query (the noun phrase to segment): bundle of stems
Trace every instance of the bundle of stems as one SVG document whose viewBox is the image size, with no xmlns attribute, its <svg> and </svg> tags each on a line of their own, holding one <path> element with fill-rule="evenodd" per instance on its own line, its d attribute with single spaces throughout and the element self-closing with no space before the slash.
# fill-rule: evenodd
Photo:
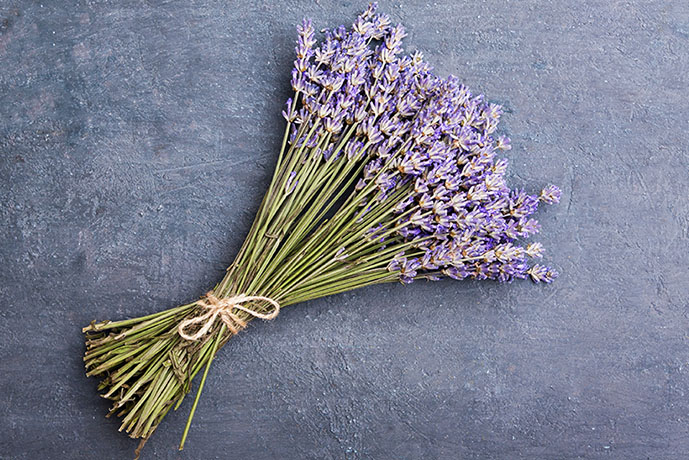
<svg viewBox="0 0 689 460">
<path fill-rule="evenodd" d="M 369 192 L 350 193 L 348 198 L 333 217 L 321 223 L 322 219 L 358 177 L 353 171 L 361 166 L 341 158 L 324 161 L 316 153 L 316 148 L 287 146 L 285 137 L 274 177 L 244 244 L 223 279 L 212 291 L 216 297 L 227 297 L 236 293 L 257 294 L 275 299 L 282 307 L 372 284 L 397 280 L 399 276 L 388 271 L 376 255 L 380 245 L 365 238 L 366 230 L 389 214 L 394 203 L 361 219 L 362 209 L 358 204 Z M 123 321 L 94 323 L 83 329 L 87 336 L 85 360 L 89 376 L 104 376 L 98 389 L 104 392 L 103 396 L 114 401 L 111 413 L 124 417 L 121 428 L 134 437 L 148 438 L 171 407 L 178 407 L 190 388 L 191 379 L 201 370 L 205 370 L 197 395 L 197 402 L 210 364 L 215 354 L 233 335 L 220 320 L 202 341 L 187 341 L 177 333 L 180 322 L 201 314 L 198 301 L 155 314 Z M 283 192 L 289 177 L 289 171 L 296 171 L 300 182 L 289 195 Z M 253 319 L 248 313 L 240 311 L 238 315 L 244 322 Z M 400 243 L 388 252 L 397 252 L 409 244 Z M 337 251 L 342 247 L 349 248 L 346 257 Z M 266 311 L 273 307 L 267 304 L 257 306 Z M 302 157 L 307 161 L 294 161 Z"/>
<path fill-rule="evenodd" d="M 244 244 L 222 280 L 204 298 L 157 314 L 115 322 L 94 322 L 86 328 L 86 375 L 101 377 L 99 392 L 114 403 L 110 412 L 122 418 L 121 430 L 142 441 L 137 453 L 171 408 L 179 408 L 198 372 L 203 372 L 181 442 L 183 448 L 209 368 L 217 352 L 254 316 L 277 314 L 277 308 L 378 283 L 447 277 L 507 280 L 529 276 L 535 281 L 549 282 L 558 274 L 548 267 L 528 264 L 527 258 L 541 256 L 542 246 L 537 242 L 521 248 L 515 241 L 539 231 L 537 222 L 529 217 L 540 202 L 558 202 L 560 190 L 549 185 L 538 196 L 508 189 L 504 181 L 506 162 L 495 155 L 509 148 L 509 139 L 494 135 L 501 109 L 472 94 L 453 77 L 439 78 L 418 54 L 402 56 L 403 27 L 395 26 L 371 4 L 348 31 L 343 26 L 327 32 L 321 46 L 315 49 L 314 31 L 308 20 L 298 28 L 297 57 L 292 75 L 294 94 L 283 113 L 287 122 L 273 177 Z M 233 323 L 214 316 L 204 325 L 199 319 L 208 313 L 209 299 L 227 299 L 242 295 L 250 309 L 230 306 Z M 194 338 L 180 332 L 181 323 L 197 329 Z"/>
</svg>

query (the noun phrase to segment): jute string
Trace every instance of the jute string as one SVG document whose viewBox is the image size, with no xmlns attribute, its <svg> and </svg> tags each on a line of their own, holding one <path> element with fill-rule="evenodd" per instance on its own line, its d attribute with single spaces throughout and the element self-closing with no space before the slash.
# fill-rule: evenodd
<svg viewBox="0 0 689 460">
<path fill-rule="evenodd" d="M 206 309 L 206 312 L 202 315 L 187 319 L 181 322 L 178 327 L 179 335 L 183 338 L 190 341 L 194 341 L 199 339 L 209 332 L 218 317 L 227 327 L 234 334 L 235 334 L 246 327 L 247 322 L 238 316 L 234 310 L 240 310 L 249 314 L 254 317 L 266 320 L 274 319 L 278 315 L 280 310 L 280 306 L 278 302 L 270 298 L 261 296 L 247 296 L 243 294 L 225 298 L 219 299 L 210 291 L 197 303 Z M 242 304 L 253 301 L 264 301 L 272 304 L 274 308 L 272 312 L 268 313 L 262 313 L 252 308 L 246 307 Z M 204 323 L 194 334 L 188 334 L 185 330 L 198 323 Z"/>
</svg>

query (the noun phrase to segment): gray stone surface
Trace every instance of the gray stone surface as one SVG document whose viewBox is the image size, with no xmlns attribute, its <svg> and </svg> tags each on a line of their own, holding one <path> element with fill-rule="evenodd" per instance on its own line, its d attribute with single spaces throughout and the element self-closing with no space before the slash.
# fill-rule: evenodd
<svg viewBox="0 0 689 460">
<path fill-rule="evenodd" d="M 563 186 L 563 203 L 539 213 L 549 259 L 563 274 L 554 285 L 441 282 L 365 289 L 288 308 L 276 321 L 253 325 L 225 348 L 213 367 L 184 453 L 175 451 L 191 401 L 169 416 L 144 451 L 143 459 L 249 458 L 254 459 L 490 459 L 676 459 L 689 457 L 689 280 L 689 51 L 689 5 L 684 1 L 446 1 L 383 1 L 381 7 L 410 30 L 406 48 L 423 50 L 441 74 L 453 73 L 507 108 L 502 129 L 512 137 L 511 183 L 534 191 L 549 181 Z M 96 380 L 83 376 L 81 327 L 94 319 L 118 319 L 157 311 L 197 297 L 219 279 L 239 247 L 268 182 L 282 134 L 281 106 L 288 93 L 295 24 L 306 14 L 322 27 L 349 22 L 364 3 L 348 1 L 38 1 L 6 0 L 0 4 L 0 292 L 0 458 L 129 459 L 137 443 L 117 431 L 117 422 L 103 418 L 108 403 L 96 396 Z"/>
</svg>

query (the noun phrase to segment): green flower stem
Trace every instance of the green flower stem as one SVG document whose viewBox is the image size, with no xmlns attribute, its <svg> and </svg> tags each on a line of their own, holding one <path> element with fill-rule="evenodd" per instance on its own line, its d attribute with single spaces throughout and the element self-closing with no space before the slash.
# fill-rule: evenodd
<svg viewBox="0 0 689 460">
<path fill-rule="evenodd" d="M 381 271 L 363 276 L 357 277 L 341 283 L 318 290 L 303 290 L 295 291 L 287 297 L 287 302 L 291 304 L 304 302 L 312 299 L 336 294 L 357 288 L 388 282 L 398 281 L 398 276 L 382 269 Z"/>
<path fill-rule="evenodd" d="M 195 304 L 195 302 L 190 304 L 184 305 L 157 313 L 137 318 L 114 322 L 108 321 L 97 323 L 93 323 L 81 329 L 83 333 L 90 332 L 102 331 L 127 327 L 136 324 L 144 322 L 153 319 L 160 319 L 175 315 L 176 314 Z"/>
<path fill-rule="evenodd" d="M 225 330 L 224 324 L 213 342 L 213 344 L 201 381 L 188 418 L 185 427 L 181 441 L 179 446 L 179 450 L 183 450 L 184 445 L 191 425 L 192 420 L 202 392 L 213 358 L 218 348 L 222 336 Z"/>
</svg>

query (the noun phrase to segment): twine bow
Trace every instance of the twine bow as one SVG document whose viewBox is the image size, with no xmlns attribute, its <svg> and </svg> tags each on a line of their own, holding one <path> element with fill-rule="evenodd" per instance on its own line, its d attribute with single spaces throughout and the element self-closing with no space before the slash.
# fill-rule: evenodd
<svg viewBox="0 0 689 460">
<path fill-rule="evenodd" d="M 181 322 L 178 327 L 178 332 L 181 337 L 187 340 L 193 341 L 197 340 L 209 332 L 218 316 L 233 334 L 246 327 L 247 322 L 238 316 L 233 310 L 240 310 L 250 314 L 251 316 L 266 320 L 274 319 L 279 313 L 280 309 L 280 304 L 271 298 L 260 296 L 247 296 L 242 294 L 231 297 L 219 299 L 211 291 L 197 303 L 208 311 L 202 315 L 187 319 Z M 271 304 L 275 307 L 271 313 L 262 313 L 254 309 L 243 306 L 242 304 L 250 301 L 264 301 Z M 203 323 L 203 326 L 198 329 L 194 334 L 189 334 L 184 331 L 196 323 Z"/>
</svg>

